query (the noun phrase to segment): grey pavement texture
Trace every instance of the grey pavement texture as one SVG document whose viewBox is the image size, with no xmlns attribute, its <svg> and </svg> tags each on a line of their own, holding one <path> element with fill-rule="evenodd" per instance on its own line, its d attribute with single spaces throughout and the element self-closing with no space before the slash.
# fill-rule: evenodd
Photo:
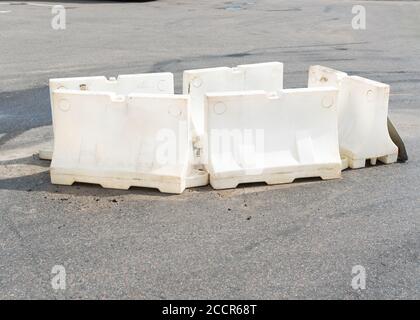
<svg viewBox="0 0 420 320">
<path fill-rule="evenodd" d="M 0 299 L 62 298 L 211 299 L 420 299 L 419 262 L 420 236 L 420 94 L 420 1 L 359 1 L 301 0 L 291 1 L 257 0 L 239 1 L 161 0 L 147 3 L 67 2 L 67 29 L 59 31 L 51 29 L 51 3 L 0 2 Z M 175 73 L 177 93 L 181 91 L 183 69 L 244 64 L 279 60 L 285 64 L 285 87 L 305 87 L 309 65 L 319 64 L 391 84 L 390 116 L 405 142 L 410 158 L 409 162 L 344 171 L 343 179 L 332 181 L 305 179 L 288 185 L 268 186 L 261 184 L 243 185 L 233 190 L 214 191 L 209 187 L 189 189 L 181 195 L 164 195 L 152 189 L 133 188 L 128 191 L 104 189 L 94 185 L 55 186 L 49 182 L 49 162 L 39 160 L 34 154 L 52 140 L 51 119 L 47 84 L 49 78 L 167 71 Z M 354 4 L 365 5 L 367 12 L 367 30 L 352 30 L 352 8 Z M 67 273 L 67 290 L 55 291 L 51 286 L 53 265 L 64 265 Z M 352 290 L 352 268 L 355 264 L 366 267 L 367 285 L 365 290 Z"/>
</svg>

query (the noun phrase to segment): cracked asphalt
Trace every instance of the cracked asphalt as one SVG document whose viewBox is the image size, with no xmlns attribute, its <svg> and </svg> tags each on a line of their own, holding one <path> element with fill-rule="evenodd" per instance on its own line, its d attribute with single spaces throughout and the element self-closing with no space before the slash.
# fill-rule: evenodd
<svg viewBox="0 0 420 320">
<path fill-rule="evenodd" d="M 244 1 L 160 0 L 141 3 L 116 3 L 104 1 L 64 2 L 67 26 L 65 30 L 52 30 L 51 2 L 0 2 L 0 299 L 128 299 L 419 299 L 420 199 L 420 92 L 420 2 L 414 1 L 249 0 Z M 285 88 L 306 87 L 308 67 L 313 64 L 320 64 L 390 84 L 391 94 L 389 115 L 405 142 L 409 157 L 409 162 L 344 171 L 343 179 L 331 181 L 304 179 L 288 185 L 267 186 L 263 184 L 241 185 L 238 189 L 217 191 L 204 187 L 187 190 L 181 195 L 164 195 L 153 189 L 133 188 L 127 191 L 103 189 L 96 185 L 78 184 L 71 186 L 52 185 L 49 180 L 48 161 L 39 160 L 36 153 L 51 142 L 52 134 L 48 89 L 48 78 L 169 71 L 175 74 L 177 92 L 181 91 L 183 69 L 227 66 L 279 60 L 285 64 Z M 356 4 L 366 6 L 367 30 L 352 30 L 352 7 Z M 53 265 L 63 265 L 66 270 L 66 290 L 53 290 L 51 284 Z M 356 264 L 366 268 L 366 290 L 354 290 L 351 285 L 352 269 Z"/>
</svg>

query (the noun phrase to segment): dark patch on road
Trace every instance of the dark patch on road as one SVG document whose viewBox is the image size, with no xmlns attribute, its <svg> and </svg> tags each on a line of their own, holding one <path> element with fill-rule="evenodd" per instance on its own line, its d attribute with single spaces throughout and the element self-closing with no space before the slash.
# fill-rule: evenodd
<svg viewBox="0 0 420 320">
<path fill-rule="evenodd" d="M 232 58 L 236 58 L 241 57 L 250 56 L 251 54 L 247 52 L 242 52 L 244 53 L 237 53 L 225 55 L 222 57 Z"/>
<path fill-rule="evenodd" d="M 343 48 L 346 46 L 355 46 L 367 44 L 369 42 L 352 42 L 342 43 L 338 43 L 303 45 L 281 46 L 259 48 L 238 52 L 215 55 L 204 55 L 190 56 L 165 60 L 156 63 L 146 72 L 161 72 L 170 70 L 173 72 L 181 72 L 187 69 L 191 69 L 196 68 L 194 66 L 204 61 L 208 62 L 206 67 L 211 67 L 211 61 L 227 60 L 225 58 L 234 59 L 253 56 L 257 56 L 262 54 L 273 53 L 284 54 L 285 52 L 292 53 L 303 53 L 308 52 L 301 49 L 321 48 L 325 48 L 325 50 L 330 50 L 330 48 Z M 333 59 L 329 58 L 324 60 L 320 59 L 319 61 L 350 61 L 355 59 L 351 58 Z M 184 65 L 187 60 L 190 67 L 185 69 Z M 284 51 L 290 49 L 300 49 L 298 50 Z M 316 60 L 315 57 L 309 61 Z M 341 50 L 343 51 L 347 50 L 347 48 Z"/>
</svg>

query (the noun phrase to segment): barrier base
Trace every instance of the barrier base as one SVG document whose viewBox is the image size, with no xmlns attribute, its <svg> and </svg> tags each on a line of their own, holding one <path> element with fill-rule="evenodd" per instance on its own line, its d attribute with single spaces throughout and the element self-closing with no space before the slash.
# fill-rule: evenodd
<svg viewBox="0 0 420 320">
<path fill-rule="evenodd" d="M 51 169 L 51 182 L 54 184 L 67 185 L 71 185 L 77 182 L 96 184 L 100 185 L 104 188 L 127 190 L 131 187 L 142 187 L 158 189 L 160 192 L 165 193 L 181 194 L 185 189 L 207 185 L 209 180 L 207 172 L 195 169 L 184 179 L 173 176 L 162 176 L 164 175 L 155 176 L 147 174 L 131 173 L 115 173 L 114 176 L 119 176 L 116 178 L 111 175 L 98 174 L 94 176 L 80 172 L 73 172 L 69 170 L 53 168 L 55 169 Z"/>
<path fill-rule="evenodd" d="M 203 170 L 195 169 L 194 169 L 186 179 L 186 188 L 192 188 L 197 187 L 204 186 L 208 185 L 209 181 L 209 176 L 207 172 Z"/>
<path fill-rule="evenodd" d="M 264 173 L 260 175 L 241 175 L 229 177 L 220 177 L 210 176 L 210 184 L 215 189 L 228 189 L 235 188 L 242 183 L 249 183 L 264 182 L 269 185 L 290 183 L 299 178 L 304 178 L 319 177 L 324 180 L 336 179 L 341 178 L 341 164 L 336 164 L 332 165 L 326 165 L 315 167 L 312 165 L 307 167 L 291 168 L 286 172 L 282 172 Z"/>
<path fill-rule="evenodd" d="M 349 168 L 354 169 L 363 168 L 366 166 L 366 162 L 369 160 L 371 165 L 376 165 L 377 161 L 379 161 L 383 163 L 384 164 L 389 164 L 394 163 L 396 162 L 398 157 L 398 153 L 394 153 L 396 154 L 392 154 L 378 157 L 369 158 L 357 159 L 347 156 L 345 156 L 347 160 L 348 166 Z"/>
<path fill-rule="evenodd" d="M 165 176 L 161 175 L 157 176 L 135 173 L 115 173 L 114 175 L 110 174 L 94 174 L 96 175 L 83 174 L 83 172 L 73 172 L 68 170 L 55 168 L 51 170 L 51 182 L 54 184 L 67 185 L 71 185 L 76 182 L 88 183 L 101 185 L 104 188 L 127 190 L 131 187 L 142 187 L 158 189 L 161 193 L 169 193 L 180 194 L 185 190 L 186 186 L 185 180 L 174 176 Z"/>
</svg>

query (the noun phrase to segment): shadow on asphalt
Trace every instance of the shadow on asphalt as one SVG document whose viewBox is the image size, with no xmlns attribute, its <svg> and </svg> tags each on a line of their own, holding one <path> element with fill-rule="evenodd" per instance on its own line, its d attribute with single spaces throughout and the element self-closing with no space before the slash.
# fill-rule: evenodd
<svg viewBox="0 0 420 320">
<path fill-rule="evenodd" d="M 102 197 L 119 196 L 131 194 L 136 194 L 164 198 L 172 197 L 177 195 L 161 193 L 156 189 L 136 187 L 132 187 L 128 190 L 108 189 L 103 188 L 99 185 L 83 183 L 75 183 L 71 186 L 55 185 L 51 184 L 49 172 L 50 161 L 40 160 L 37 156 L 33 155 L 28 157 L 4 161 L 0 161 L 0 165 L 4 166 L 27 165 L 38 167 L 45 168 L 45 171 L 39 172 L 32 174 L 15 177 L 0 179 L 0 190 L 12 190 L 32 192 L 41 191 L 53 194 L 63 194 L 77 196 L 87 196 Z"/>
</svg>

